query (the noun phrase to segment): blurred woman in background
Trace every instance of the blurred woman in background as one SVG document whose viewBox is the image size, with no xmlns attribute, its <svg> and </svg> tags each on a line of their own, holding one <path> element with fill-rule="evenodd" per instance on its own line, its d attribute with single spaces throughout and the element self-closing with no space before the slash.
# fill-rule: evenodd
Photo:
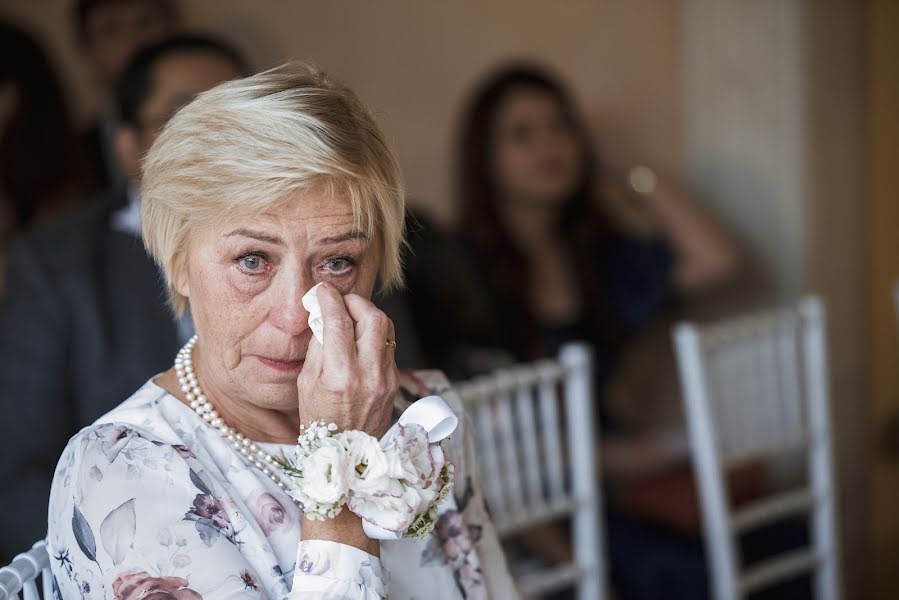
<svg viewBox="0 0 899 600">
<path fill-rule="evenodd" d="M 490 319 L 477 325 L 481 344 L 497 346 L 524 361 L 555 354 L 560 344 L 576 339 L 589 340 L 597 350 L 600 381 L 610 373 L 621 344 L 656 320 L 678 293 L 699 289 L 729 277 L 734 271 L 737 255 L 731 243 L 688 202 L 659 183 L 652 171 L 643 165 L 626 167 L 599 159 L 588 132 L 567 91 L 548 74 L 532 66 L 511 66 L 494 74 L 476 91 L 464 117 L 458 157 L 463 238 L 476 260 L 475 264 L 490 297 Z"/>
<path fill-rule="evenodd" d="M 525 64 L 508 66 L 492 74 L 476 89 L 463 115 L 457 156 L 461 222 L 457 241 L 442 257 L 411 261 L 408 272 L 415 323 L 431 362 L 460 378 L 498 367 L 555 355 L 563 343 L 587 340 L 595 348 L 597 389 L 602 390 L 626 344 L 662 318 L 678 296 L 727 279 L 736 271 L 737 252 L 733 244 L 693 205 L 658 181 L 651 168 L 599 160 L 589 133 L 567 90 L 541 68 Z M 699 546 L 650 531 L 618 527 L 610 515 L 609 535 L 613 576 L 621 598 L 700 598 L 705 595 Z M 634 476 L 633 471 L 653 472 L 681 458 L 628 438 L 606 436 L 602 453 L 604 475 Z M 619 430 L 600 396 L 596 405 L 600 428 L 609 432 Z M 540 548 L 547 551 L 549 537 L 541 534 Z M 658 596 L 647 585 L 660 587 Z"/>
</svg>

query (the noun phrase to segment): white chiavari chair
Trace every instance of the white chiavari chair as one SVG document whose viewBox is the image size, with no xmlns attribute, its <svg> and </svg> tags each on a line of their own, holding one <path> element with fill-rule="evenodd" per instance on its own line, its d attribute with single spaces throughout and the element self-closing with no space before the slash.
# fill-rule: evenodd
<svg viewBox="0 0 899 600">
<path fill-rule="evenodd" d="M 45 541 L 39 541 L 28 551 L 17 555 L 8 566 L 0 568 L 0 600 L 19 598 L 26 600 L 38 600 L 42 597 L 46 599 L 53 599 L 52 586 L 52 575 L 50 571 L 50 563 Z M 38 592 L 38 579 L 40 579 L 43 596 Z"/>
<path fill-rule="evenodd" d="M 562 348 L 558 360 L 548 360 L 497 371 L 493 374 L 454 384 L 472 421 L 480 475 L 488 505 L 501 538 L 520 534 L 533 527 L 570 517 L 574 559 L 571 564 L 549 567 L 521 578 L 517 582 L 522 594 L 536 596 L 576 585 L 578 600 L 601 600 L 606 598 L 606 571 L 595 448 L 597 442 L 593 429 L 593 406 L 592 351 L 586 344 L 571 344 Z"/>
<path fill-rule="evenodd" d="M 814 596 L 819 600 L 841 599 L 840 559 L 835 504 L 836 485 L 834 475 L 829 402 L 825 312 L 821 300 L 807 296 L 795 308 L 773 311 L 704 326 L 684 322 L 676 326 L 673 334 L 687 416 L 695 470 L 697 474 L 713 597 L 717 600 L 735 600 L 803 574 L 812 574 Z M 729 467 L 749 459 L 772 458 L 800 449 L 807 458 L 807 482 L 795 489 L 776 493 L 735 510 L 730 506 L 724 475 Z M 810 547 L 790 551 L 744 569 L 736 537 L 747 531 L 795 515 L 809 515 Z"/>
</svg>

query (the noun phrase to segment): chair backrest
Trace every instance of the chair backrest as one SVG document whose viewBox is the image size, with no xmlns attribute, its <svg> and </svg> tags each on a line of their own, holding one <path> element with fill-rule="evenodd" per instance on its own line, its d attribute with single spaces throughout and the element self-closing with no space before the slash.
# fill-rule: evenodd
<svg viewBox="0 0 899 600">
<path fill-rule="evenodd" d="M 597 441 L 593 429 L 593 353 L 587 344 L 569 344 L 562 348 L 558 360 L 548 360 L 497 371 L 493 374 L 454 384 L 472 421 L 480 475 L 485 496 L 500 537 L 522 533 L 530 528 L 562 518 L 571 517 L 574 563 L 534 573 L 518 581 L 522 593 L 538 595 L 576 584 L 579 600 L 599 600 L 606 597 L 606 582 L 595 449 Z"/>
<path fill-rule="evenodd" d="M 804 573 L 813 573 L 814 594 L 818 600 L 838 600 L 841 594 L 830 417 L 824 307 L 818 297 L 806 297 L 794 308 L 777 310 L 704 326 L 687 323 L 677 324 L 673 333 L 702 508 L 706 545 L 714 597 L 719 600 L 734 600 Z M 729 504 L 725 476 L 728 467 L 750 458 L 772 458 L 791 450 L 801 450 L 807 455 L 807 485 L 774 495 L 735 510 Z M 810 515 L 811 547 L 792 551 L 743 570 L 736 539 L 739 534 L 779 519 L 800 514 Z"/>
<path fill-rule="evenodd" d="M 50 563 L 45 541 L 39 541 L 28 551 L 17 555 L 9 565 L 0 569 L 0 600 L 4 600 L 21 597 L 25 600 L 39 600 L 42 596 L 38 593 L 37 581 L 40 576 L 42 586 L 43 598 L 48 599 L 53 598 L 52 585 L 52 575 L 50 571 Z"/>
</svg>

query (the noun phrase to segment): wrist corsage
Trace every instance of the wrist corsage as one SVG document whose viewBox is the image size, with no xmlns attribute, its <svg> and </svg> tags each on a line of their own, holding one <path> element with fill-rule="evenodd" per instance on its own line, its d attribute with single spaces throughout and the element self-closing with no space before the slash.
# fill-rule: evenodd
<svg viewBox="0 0 899 600">
<path fill-rule="evenodd" d="M 424 537 L 432 531 L 436 522 L 438 505 L 451 491 L 453 479 L 453 465 L 447 461 L 441 443 L 456 426 L 457 420 L 440 398 L 432 396 L 418 401 L 408 410 L 380 441 L 361 431 L 338 431 L 335 424 L 317 420 L 302 428 L 293 458 L 280 458 L 279 465 L 295 484 L 288 493 L 300 502 L 307 518 L 321 520 L 337 516 L 344 506 L 361 518 L 367 535 L 379 539 L 396 539 L 402 537 Z"/>
</svg>

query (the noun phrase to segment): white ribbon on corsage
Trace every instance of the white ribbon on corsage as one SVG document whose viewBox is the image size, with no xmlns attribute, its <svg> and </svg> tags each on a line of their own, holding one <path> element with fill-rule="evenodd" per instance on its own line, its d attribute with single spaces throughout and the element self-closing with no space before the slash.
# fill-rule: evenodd
<svg viewBox="0 0 899 600">
<path fill-rule="evenodd" d="M 418 400 L 402 413 L 396 424 L 400 425 L 415 424 L 419 425 L 427 432 L 429 443 L 438 443 L 452 434 L 458 424 L 458 418 L 440 396 L 428 396 Z M 321 282 L 308 290 L 302 299 L 302 304 L 309 314 L 308 320 L 309 326 L 318 342 L 323 344 L 323 319 L 317 295 Z M 403 538 L 402 534 L 387 530 L 363 520 L 363 530 L 369 538 L 381 540 L 393 540 Z M 393 428 L 385 436 L 390 436 Z"/>
</svg>

